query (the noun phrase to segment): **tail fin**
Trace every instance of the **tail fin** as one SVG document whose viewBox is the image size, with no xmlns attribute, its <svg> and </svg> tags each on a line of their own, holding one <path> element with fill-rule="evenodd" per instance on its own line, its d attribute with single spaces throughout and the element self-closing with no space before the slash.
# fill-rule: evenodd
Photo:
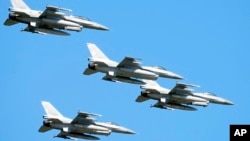
<svg viewBox="0 0 250 141">
<path fill-rule="evenodd" d="M 91 43 L 87 43 L 87 46 L 90 52 L 92 57 L 95 58 L 104 59 L 108 59 L 108 58 L 95 44 Z"/>
<path fill-rule="evenodd" d="M 14 8 L 18 8 L 23 9 L 30 10 L 30 9 L 23 0 L 11 0 L 12 5 Z"/>
<path fill-rule="evenodd" d="M 58 117 L 63 117 L 63 115 L 49 102 L 45 101 L 41 101 L 43 107 L 47 115 L 47 116 Z"/>
</svg>

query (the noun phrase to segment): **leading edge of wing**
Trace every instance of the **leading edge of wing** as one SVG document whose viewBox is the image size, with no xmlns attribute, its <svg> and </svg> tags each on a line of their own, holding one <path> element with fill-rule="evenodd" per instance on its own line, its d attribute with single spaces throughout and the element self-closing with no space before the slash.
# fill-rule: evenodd
<svg viewBox="0 0 250 141">
<path fill-rule="evenodd" d="M 134 67 L 141 68 L 141 64 L 140 66 L 141 62 L 139 62 L 141 59 L 130 57 L 126 57 L 116 66 L 119 67 Z"/>
</svg>

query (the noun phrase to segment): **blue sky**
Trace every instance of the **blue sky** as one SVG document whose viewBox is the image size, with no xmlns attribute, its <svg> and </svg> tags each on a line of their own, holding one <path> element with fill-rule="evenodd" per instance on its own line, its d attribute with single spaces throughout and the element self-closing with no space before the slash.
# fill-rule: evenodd
<svg viewBox="0 0 250 141">
<path fill-rule="evenodd" d="M 42 123 L 44 111 L 39 101 L 44 100 L 50 101 L 64 116 L 75 118 L 78 110 L 100 114 L 104 115 L 96 119 L 100 121 L 114 121 L 137 132 L 135 135 L 126 135 L 113 133 L 109 136 L 98 136 L 104 141 L 114 141 L 119 140 L 124 141 L 153 140 L 164 141 L 168 140 L 173 141 L 205 141 L 218 140 L 225 141 L 229 140 L 229 124 L 250 124 L 249 102 L 250 66 L 249 60 L 250 32 L 250 2 L 246 0 L 237 1 L 233 0 L 213 0 L 209 1 L 189 0 L 181 0 L 177 1 L 163 0 L 155 2 L 138 0 L 116 1 L 112 0 L 102 1 L 93 0 L 89 1 L 46 0 L 40 1 L 24 0 L 32 9 L 44 10 L 46 4 L 68 8 L 73 10 L 72 14 L 85 16 L 110 28 L 110 31 L 101 31 L 85 29 L 81 32 L 70 32 L 71 36 L 38 35 L 19 31 L 27 25 L 21 24 L 10 27 L 1 25 L 0 60 L 1 67 L 0 72 L 0 95 L 2 100 L 0 104 L 1 118 L 0 140 L 34 140 L 38 141 L 51 140 L 59 141 L 63 139 L 53 138 L 59 131 L 55 130 L 45 133 L 39 133 L 38 129 Z M 116 61 L 121 61 L 124 56 L 131 56 L 142 59 L 143 65 L 160 65 L 185 77 L 182 82 L 197 84 L 201 86 L 197 91 L 209 91 L 234 102 L 235 106 L 228 106 L 211 104 L 207 107 L 197 107 L 199 111 L 191 112 L 178 110 L 170 111 L 148 107 L 156 102 L 152 100 L 141 104 L 134 102 L 140 91 L 139 86 L 125 83 L 113 83 L 100 80 L 104 74 L 99 73 L 91 76 L 82 75 L 83 70 L 87 67 L 87 59 L 90 55 L 86 46 L 87 41 L 96 43 L 108 57 Z M 9 0 L 1 1 L 0 18 L 3 24 L 8 15 L 8 9 L 11 5 Z M 176 80 L 158 78 L 158 83 L 167 88 L 174 87 Z"/>
</svg>

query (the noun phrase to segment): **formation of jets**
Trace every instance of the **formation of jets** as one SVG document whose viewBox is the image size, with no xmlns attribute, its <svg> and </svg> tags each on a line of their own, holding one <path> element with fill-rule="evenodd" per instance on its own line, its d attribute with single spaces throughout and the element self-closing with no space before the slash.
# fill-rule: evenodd
<svg viewBox="0 0 250 141">
<path fill-rule="evenodd" d="M 141 94 L 137 97 L 136 102 L 143 102 L 151 99 L 158 101 L 154 104 L 150 106 L 163 109 L 176 109 L 192 111 L 197 110 L 194 106 L 207 106 L 211 103 L 227 105 L 234 105 L 231 101 L 225 99 L 208 92 L 196 92 L 190 87 L 200 87 L 197 85 L 177 82 L 174 88 L 170 89 L 161 87 L 156 81 L 159 77 L 163 78 L 178 79 L 185 79 L 180 75 L 168 70 L 163 67 L 157 66 L 141 66 L 141 59 L 127 56 L 119 63 L 109 59 L 94 43 L 87 43 L 87 47 L 91 55 L 88 59 L 88 66 L 83 73 L 85 75 L 91 75 L 99 72 L 105 74 L 103 80 L 114 82 L 121 82 L 133 84 L 139 84 L 141 89 Z M 64 13 L 72 10 L 49 5 L 47 5 L 45 11 L 38 11 L 30 9 L 22 0 L 11 0 L 12 6 L 14 7 L 9 8 L 9 18 L 4 23 L 4 25 L 9 26 L 19 23 L 23 23 L 29 25 L 21 31 L 43 34 L 47 34 L 61 35 L 65 36 L 70 34 L 62 30 L 80 31 L 84 28 L 87 28 L 101 30 L 108 30 L 107 27 L 83 17 L 70 15 Z M 61 131 L 55 137 L 67 139 L 74 139 L 78 138 L 92 140 L 99 140 L 99 138 L 92 135 L 109 135 L 113 132 L 127 134 L 135 134 L 135 132 L 112 122 L 97 122 L 93 116 L 101 116 L 97 114 L 82 112 L 78 112 L 77 116 L 73 119 L 68 118 L 63 116 L 50 102 L 42 101 L 42 105 L 46 113 L 43 117 L 44 118 L 43 125 L 39 128 L 38 132 L 46 132 L 52 129 L 56 129 Z"/>
<path fill-rule="evenodd" d="M 70 34 L 62 30 L 80 31 L 84 28 L 87 28 L 101 30 L 107 30 L 109 29 L 105 26 L 80 16 L 75 16 L 64 13 L 65 11 L 70 12 L 73 10 L 57 7 L 49 5 L 47 5 L 45 10 L 43 11 L 39 11 L 30 9 L 22 0 L 11 0 L 12 6 L 14 7 L 9 8 L 10 14 L 9 12 L 9 17 L 4 23 L 4 25 L 9 26 L 11 26 L 18 23 L 24 23 L 28 25 L 27 27 L 21 30 L 21 31 L 25 31 L 34 33 L 43 34 L 50 34 L 66 36 Z"/>
<path fill-rule="evenodd" d="M 95 44 L 91 43 L 87 43 L 88 49 L 91 55 L 88 59 L 89 63 L 88 66 L 83 73 L 85 75 L 90 75 L 99 72 L 107 74 L 101 79 L 114 82 L 123 82 L 135 84 L 140 84 L 141 91 L 141 95 L 137 97 L 136 102 L 143 102 L 150 99 L 157 100 L 157 103 L 156 103 L 150 107 L 154 107 L 164 109 L 176 109 L 192 111 L 197 110 L 197 109 L 188 105 L 202 106 L 206 106 L 210 103 L 222 104 L 227 105 L 234 105 L 231 101 L 224 99 L 213 94 L 208 92 L 196 92 L 189 87 L 199 87 L 198 85 L 188 84 L 177 82 L 175 87 L 171 90 L 161 87 L 156 81 L 158 77 L 170 78 L 175 79 L 184 79 L 181 75 L 175 73 L 167 70 L 162 67 L 141 66 L 139 60 L 141 60 L 131 57 L 126 57 L 119 63 L 109 59 Z"/>
</svg>

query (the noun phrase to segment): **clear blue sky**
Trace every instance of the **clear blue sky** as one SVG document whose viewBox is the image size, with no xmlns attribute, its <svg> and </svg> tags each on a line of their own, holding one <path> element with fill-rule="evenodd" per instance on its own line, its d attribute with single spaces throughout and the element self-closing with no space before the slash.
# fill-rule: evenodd
<svg viewBox="0 0 250 141">
<path fill-rule="evenodd" d="M 111 0 L 102 1 L 96 0 L 73 1 L 63 0 L 44 0 L 40 1 L 24 0 L 32 9 L 44 10 L 46 4 L 54 5 L 72 9 L 75 15 L 85 16 L 110 28 L 110 31 L 101 31 L 85 29 L 81 32 L 70 32 L 71 36 L 66 37 L 51 35 L 42 35 L 20 32 L 20 28 L 25 28 L 26 24 L 20 24 L 10 27 L 0 25 L 1 40 L 0 45 L 0 92 L 1 100 L 0 104 L 1 118 L 0 140 L 4 141 L 29 140 L 43 141 L 47 140 L 62 141 L 62 139 L 52 137 L 60 131 L 56 130 L 45 133 L 39 133 L 38 129 L 42 123 L 44 111 L 41 105 L 40 100 L 48 100 L 67 117 L 74 118 L 78 110 L 102 114 L 102 117 L 97 118 L 98 121 L 114 121 L 137 132 L 135 135 L 126 135 L 113 133 L 109 136 L 98 136 L 104 141 L 137 141 L 141 140 L 176 141 L 209 141 L 213 140 L 224 141 L 229 141 L 229 124 L 250 124 L 249 100 L 250 68 L 249 58 L 250 48 L 250 2 L 246 0 L 212 0 L 208 1 L 192 0 L 162 0 L 156 1 L 136 0 L 119 1 Z M 139 86 L 125 83 L 113 83 L 100 80 L 104 74 L 97 74 L 90 76 L 81 75 L 83 71 L 87 66 L 89 54 L 86 45 L 87 41 L 95 43 L 112 59 L 116 61 L 122 60 L 124 56 L 130 56 L 141 58 L 144 65 L 160 65 L 185 77 L 182 82 L 197 84 L 201 86 L 197 91 L 209 91 L 234 102 L 234 106 L 215 105 L 211 104 L 207 107 L 197 107 L 199 111 L 191 112 L 178 110 L 170 111 L 148 107 L 156 102 L 152 100 L 141 104 L 134 102 L 140 91 Z M 8 9 L 11 5 L 8 0 L 1 0 L 0 18 L 3 23 L 8 16 Z M 175 80 L 159 78 L 158 82 L 164 87 L 171 88 L 175 85 Z"/>
</svg>

